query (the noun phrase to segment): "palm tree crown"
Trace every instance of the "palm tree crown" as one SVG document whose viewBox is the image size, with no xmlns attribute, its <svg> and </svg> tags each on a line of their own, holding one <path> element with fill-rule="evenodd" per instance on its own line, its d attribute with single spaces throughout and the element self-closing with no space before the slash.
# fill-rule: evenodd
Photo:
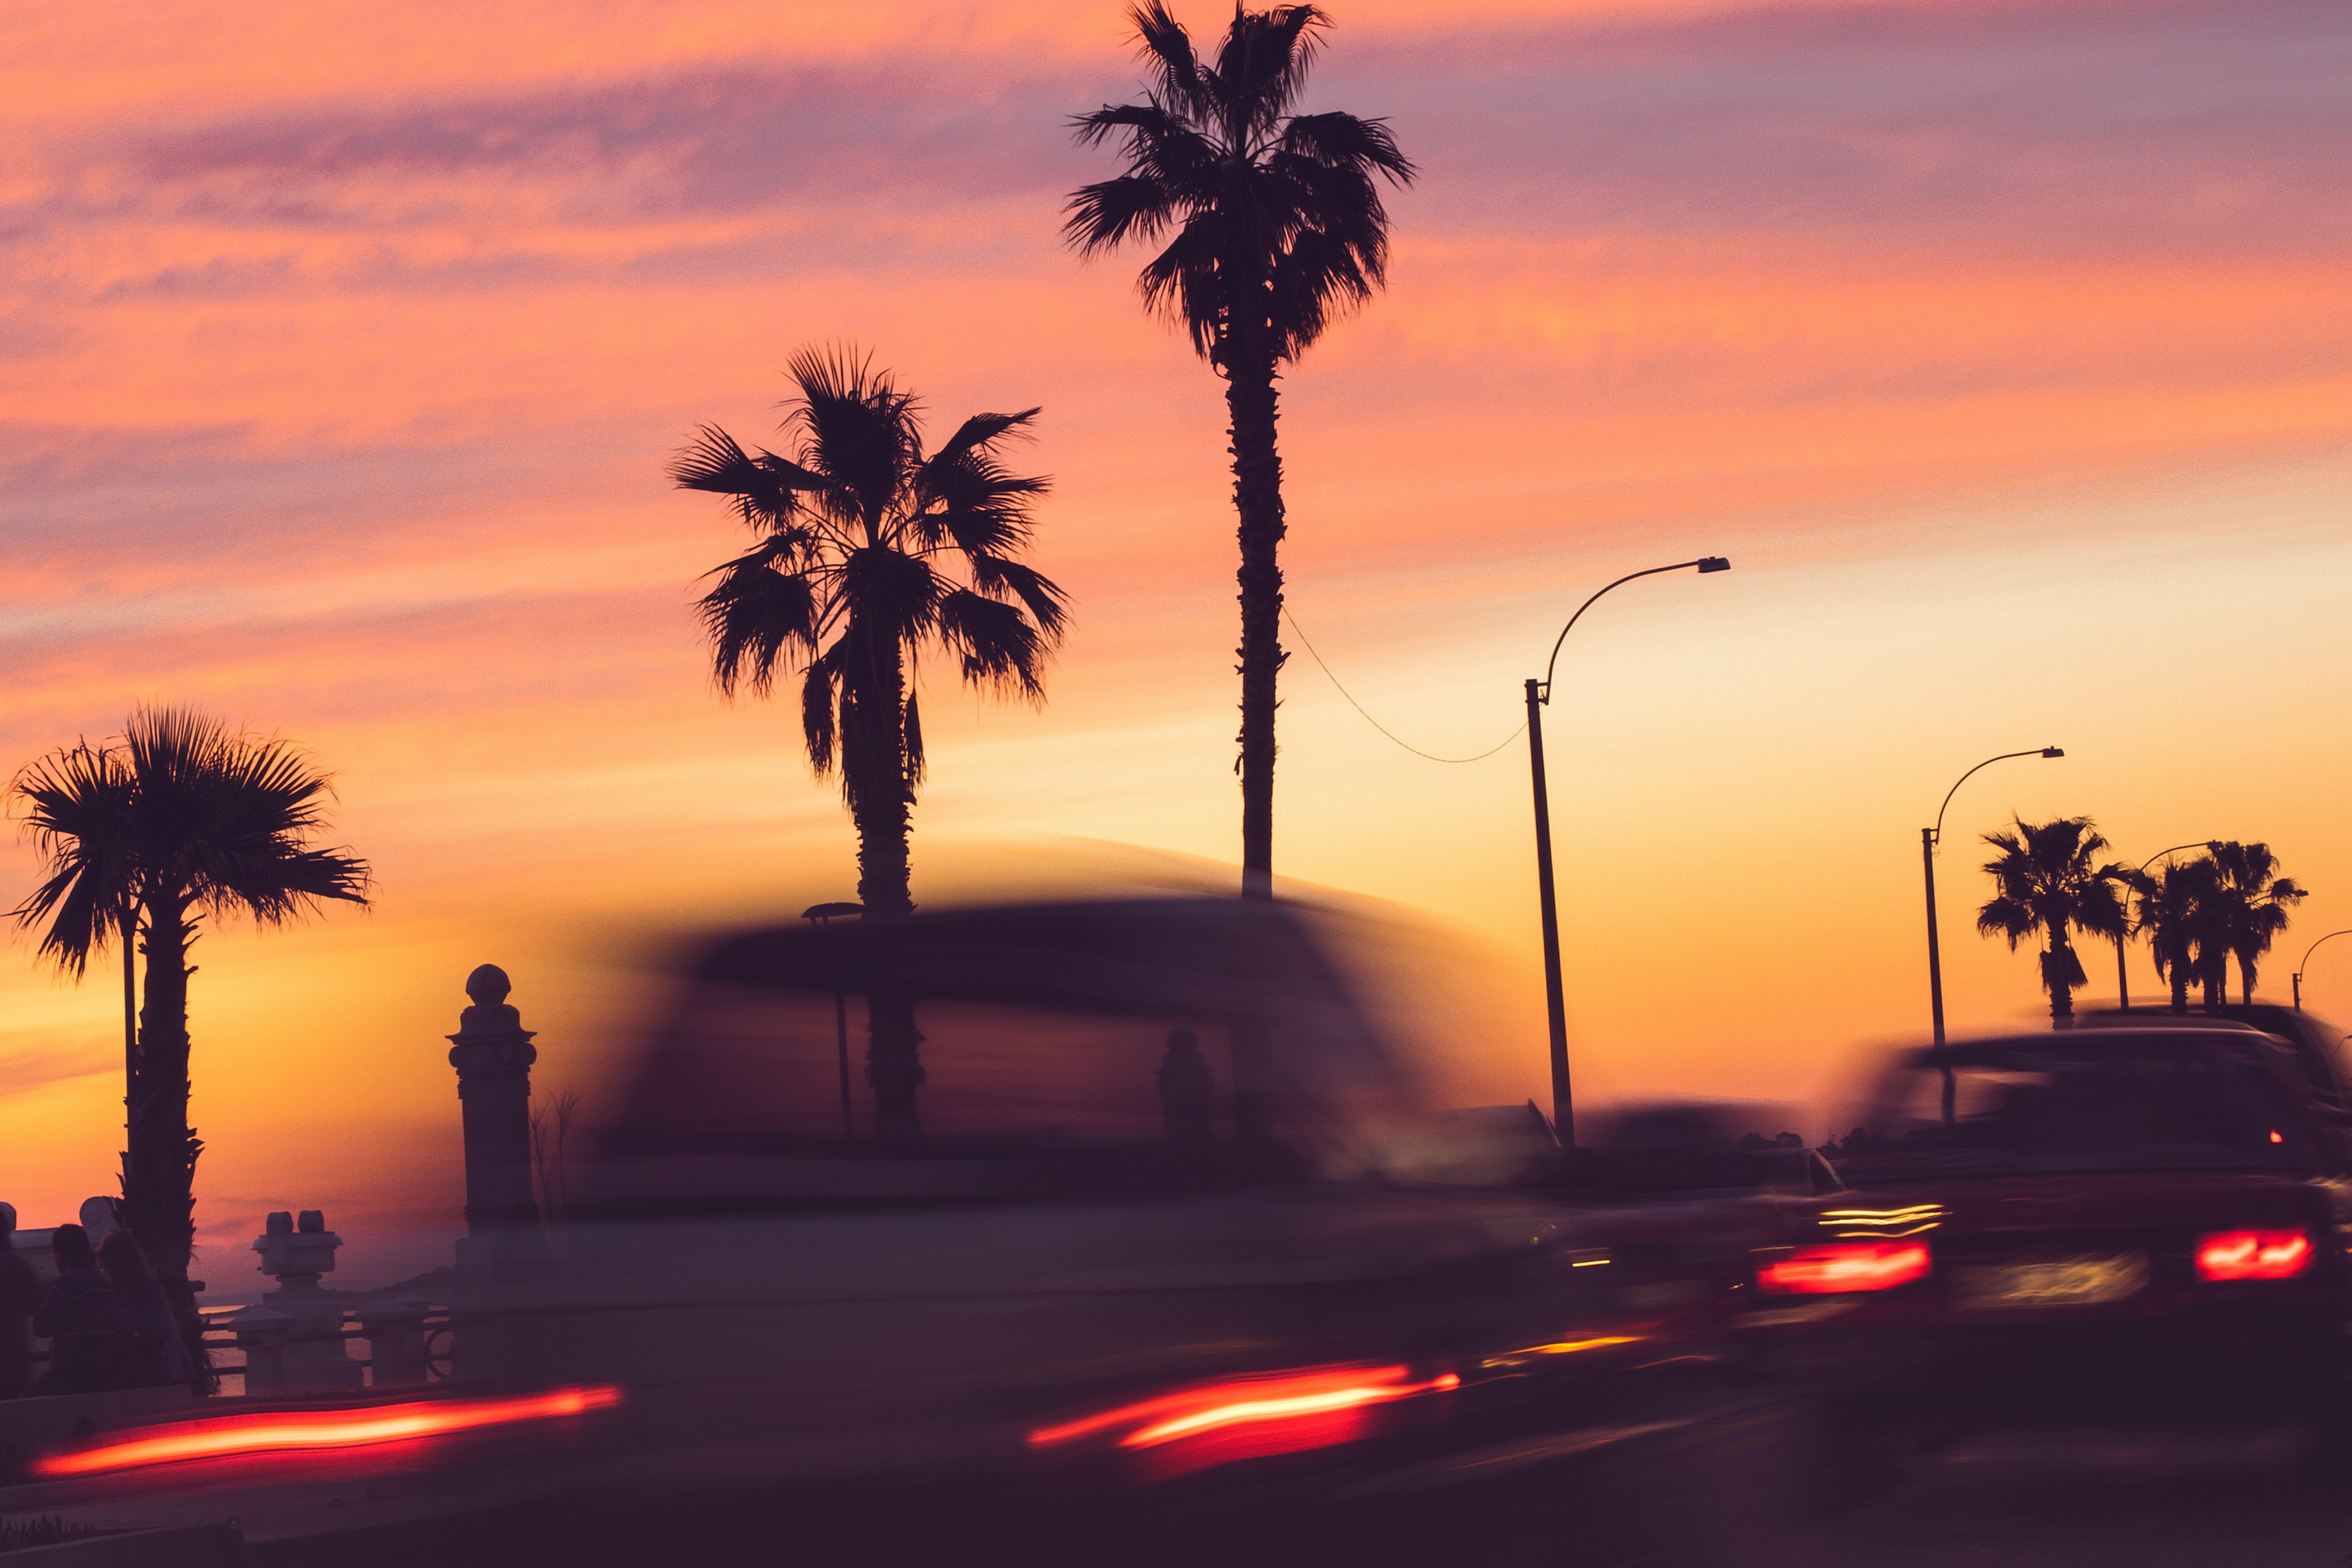
<svg viewBox="0 0 2352 1568">
<path fill-rule="evenodd" d="M 1292 114 L 1329 19 L 1311 5 L 1236 12 L 1213 65 L 1197 58 L 1188 33 L 1160 0 L 1129 11 L 1150 80 L 1144 103 L 1099 108 L 1074 120 L 1081 145 L 1119 137 L 1127 173 L 1081 188 L 1070 198 L 1065 233 L 1083 255 L 1100 254 L 1131 239 L 1150 242 L 1174 234 L 1139 279 L 1147 304 L 1185 329 L 1200 354 L 1230 374 L 1232 352 L 1269 352 L 1276 361 L 1293 361 L 1317 340 L 1335 314 L 1367 301 L 1385 280 L 1389 222 L 1374 175 L 1402 185 L 1416 174 L 1383 121 L 1342 112 Z"/>
<path fill-rule="evenodd" d="M 204 918 L 247 917 L 265 928 L 284 925 L 331 900 L 365 904 L 370 871 L 365 860 L 311 842 L 326 826 L 331 781 L 288 742 L 238 731 L 186 709 L 162 708 L 134 713 L 119 743 L 67 747 L 23 769 L 10 788 L 47 874 L 12 914 L 24 926 L 47 921 L 38 951 L 70 973 L 82 974 L 91 955 L 121 937 L 127 967 L 134 931 L 147 960 L 145 998 L 126 1052 L 129 1122 L 123 1179 L 125 1221 L 157 1268 L 183 1280 L 193 1246 L 193 1178 L 201 1142 L 188 1127 L 187 952 Z"/>
<path fill-rule="evenodd" d="M 2043 986 L 2050 995 L 2053 1026 L 2064 1028 L 2073 1022 L 2072 992 L 2087 979 L 2069 938 L 2072 931 L 2115 936 L 2125 929 L 2125 909 L 2115 877 L 2118 868 L 2095 866 L 2095 858 L 2108 845 L 2088 818 L 2076 816 L 2031 826 L 2016 818 L 2013 830 L 1987 834 L 1983 841 L 2001 852 L 1983 868 L 1995 879 L 1998 892 L 1979 909 L 1978 926 L 1983 934 L 2004 936 L 2011 950 L 2038 934 L 2047 942 L 2040 964 Z"/>
<path fill-rule="evenodd" d="M 1416 174 L 1382 121 L 1341 112 L 1294 113 L 1328 19 L 1311 5 L 1236 11 L 1213 61 L 1203 61 L 1162 0 L 1149 0 L 1130 10 L 1148 78 L 1144 102 L 1102 108 L 1075 118 L 1076 139 L 1088 147 L 1117 138 L 1126 168 L 1118 177 L 1083 186 L 1068 199 L 1065 236 L 1082 255 L 1095 256 L 1132 240 L 1164 245 L 1140 272 L 1145 306 L 1180 326 L 1225 382 L 1240 556 L 1243 857 L 1244 893 L 1271 896 L 1273 784 L 1283 582 L 1277 556 L 1286 530 L 1277 437 L 1276 368 L 1297 359 L 1338 315 L 1366 301 L 1385 283 L 1389 225 L 1378 182 L 1404 185 Z"/>
<path fill-rule="evenodd" d="M 1002 463 L 1003 445 L 1028 427 L 1039 410 L 973 416 L 927 457 L 916 398 L 861 356 L 810 351 L 789 363 L 799 395 L 787 405 L 791 456 L 746 451 L 723 429 L 707 426 L 670 469 L 678 486 L 728 496 L 758 538 L 751 550 L 716 569 L 717 584 L 698 603 L 720 689 L 767 694 L 780 668 L 800 672 L 803 731 L 808 756 L 821 777 L 837 770 L 860 837 L 861 899 L 867 911 L 884 916 L 911 909 L 905 837 L 925 754 L 909 670 L 927 646 L 940 647 L 956 658 L 967 683 L 1039 700 L 1043 668 L 1067 620 L 1061 589 L 1018 559 L 1031 540 L 1030 507 L 1048 481 L 1013 474 Z"/>
</svg>

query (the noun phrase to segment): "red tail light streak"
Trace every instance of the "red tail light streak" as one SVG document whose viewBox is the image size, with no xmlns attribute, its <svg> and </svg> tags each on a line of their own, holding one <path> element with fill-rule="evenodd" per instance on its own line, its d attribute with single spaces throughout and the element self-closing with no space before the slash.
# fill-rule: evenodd
<svg viewBox="0 0 2352 1568">
<path fill-rule="evenodd" d="M 1034 1429 L 1026 1437 L 1032 1448 L 1055 1447 L 1088 1437 L 1112 1438 L 1119 1448 L 1145 1449 L 1204 1434 L 1238 1428 L 1284 1426 L 1459 1387 L 1461 1378 L 1451 1372 L 1416 1380 L 1406 1366 L 1335 1366 L 1207 1384 L 1108 1410 L 1076 1421 Z"/>
<path fill-rule="evenodd" d="M 42 1479 L 75 1477 L 210 1458 L 276 1453 L 347 1449 L 579 1415 L 622 1404 L 618 1387 L 568 1387 L 533 1395 L 498 1399 L 427 1401 L 341 1410 L 257 1412 L 146 1428 L 96 1446 L 35 1460 L 30 1472 Z"/>
<path fill-rule="evenodd" d="M 2315 1255 L 2309 1236 L 2298 1231 L 2242 1230 L 2204 1234 L 2199 1237 L 2195 1258 L 2199 1279 L 2210 1282 L 2291 1279 L 2305 1273 Z"/>
<path fill-rule="evenodd" d="M 1890 1289 L 1927 1277 L 1931 1268 L 1930 1252 L 1925 1243 L 1852 1242 L 1801 1247 L 1759 1270 L 1759 1289 L 1769 1293 L 1832 1294 Z"/>
</svg>

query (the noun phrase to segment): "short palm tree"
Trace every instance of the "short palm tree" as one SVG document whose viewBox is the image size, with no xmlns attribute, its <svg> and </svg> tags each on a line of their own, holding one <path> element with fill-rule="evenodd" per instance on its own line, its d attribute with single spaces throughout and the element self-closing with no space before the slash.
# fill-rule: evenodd
<svg viewBox="0 0 2352 1568">
<path fill-rule="evenodd" d="M 2278 875 L 2278 860 L 2266 844 L 2221 841 L 2209 847 L 2216 872 L 2211 910 L 2213 959 L 2211 983 L 2218 994 L 2209 999 L 2215 1005 L 2226 998 L 2227 963 L 2233 956 L 2239 963 L 2242 1004 L 2252 1005 L 2259 962 L 2290 921 L 2289 907 L 2307 897 L 2307 890 L 2292 879 Z"/>
<path fill-rule="evenodd" d="M 25 768 L 10 789 L 45 863 L 46 878 L 13 912 L 22 925 L 47 922 L 38 950 L 71 974 L 82 974 L 90 957 L 114 942 L 123 943 L 128 1007 L 130 944 L 134 934 L 146 960 L 144 998 L 126 1055 L 127 1146 L 122 1177 L 124 1221 L 155 1266 L 183 1290 L 194 1244 L 194 1175 L 202 1143 L 189 1127 L 188 952 L 204 921 L 243 916 L 266 928 L 285 925 L 332 900 L 365 904 L 369 867 L 345 851 L 314 847 L 331 795 L 329 779 L 286 742 L 236 731 L 187 710 L 165 708 L 134 713 L 119 743 L 68 747 Z"/>
<path fill-rule="evenodd" d="M 2210 856 L 2165 865 L 2156 876 L 2139 869 L 2126 879 L 2135 897 L 2134 927 L 2147 937 L 2151 959 L 2159 976 L 2168 982 L 2173 1013 L 2188 1013 L 2189 984 L 2204 971 L 2210 903 L 2217 882 L 2216 865 Z"/>
<path fill-rule="evenodd" d="M 1129 11 L 1150 76 L 1144 102 L 1100 109 L 1076 118 L 1077 140 L 1089 147 L 1118 136 L 1126 172 L 1080 189 L 1069 199 L 1065 237 L 1085 256 L 1108 252 L 1128 241 L 1169 242 L 1141 272 L 1144 304 L 1186 330 L 1195 349 L 1225 381 L 1240 555 L 1242 721 L 1239 734 L 1244 892 L 1270 897 L 1275 737 L 1283 585 L 1277 550 L 1286 531 L 1277 438 L 1276 373 L 1317 342 L 1334 317 L 1368 300 L 1385 281 L 1389 224 L 1375 176 L 1402 186 L 1415 175 L 1383 121 L 1340 112 L 1293 114 L 1328 19 L 1312 5 L 1236 11 L 1213 62 L 1202 60 L 1162 0 L 1149 0 Z"/>
<path fill-rule="evenodd" d="M 925 758 L 913 679 L 920 653 L 935 647 L 955 659 L 967 684 L 1041 701 L 1043 669 L 1066 623 L 1064 595 L 1053 582 L 1018 559 L 1031 541 L 1031 507 L 1048 481 L 1008 471 L 1003 448 L 1030 426 L 1039 410 L 972 416 L 927 456 L 917 399 L 861 355 L 808 350 L 789 362 L 798 395 L 787 405 L 791 456 L 743 449 L 725 430 L 708 426 L 670 468 L 678 486 L 727 496 L 757 539 L 751 550 L 716 569 L 717 583 L 698 604 L 721 692 L 767 695 L 780 670 L 799 673 L 803 738 L 818 776 L 838 773 L 858 840 L 859 899 L 868 918 L 900 916 L 912 910 L 908 837 Z M 870 996 L 868 1078 L 875 1089 L 877 1131 L 916 1132 L 916 1091 L 923 1080 L 911 1000 L 897 996 Z"/>
<path fill-rule="evenodd" d="M 2072 993 L 2087 980 L 2070 937 L 2075 931 L 2113 937 L 2125 928 L 2126 911 L 2110 868 L 2095 865 L 2095 856 L 2108 845 L 2088 818 L 2076 816 L 2031 826 L 2016 818 L 2013 830 L 1985 835 L 1985 841 L 2001 853 L 1983 868 L 1995 880 L 1998 891 L 1979 911 L 1979 932 L 2005 937 L 2011 951 L 2037 935 L 2046 942 L 2039 960 L 2042 984 L 2050 997 L 2053 1028 L 2068 1028 L 2073 1023 Z"/>
</svg>

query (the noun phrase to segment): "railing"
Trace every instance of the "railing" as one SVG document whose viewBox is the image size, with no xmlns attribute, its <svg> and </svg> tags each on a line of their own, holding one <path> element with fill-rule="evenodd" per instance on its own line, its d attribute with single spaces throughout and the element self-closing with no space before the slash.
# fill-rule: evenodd
<svg viewBox="0 0 2352 1568">
<path fill-rule="evenodd" d="M 223 1380 L 223 1395 L 241 1395 L 248 1360 L 236 1337 L 236 1318 L 244 1308 L 199 1309 L 204 1326 L 202 1339 L 208 1364 Z M 454 1331 L 453 1315 L 449 1308 L 429 1308 L 420 1321 L 424 1342 L 423 1361 L 427 1383 L 447 1381 L 451 1375 L 450 1345 Z M 338 1337 L 348 1346 L 354 1340 L 368 1345 L 370 1353 L 347 1358 L 361 1368 L 368 1384 L 373 1385 L 373 1342 L 361 1322 L 366 1309 L 346 1308 Z M 49 1361 L 48 1352 L 37 1342 L 29 1358 L 37 1369 Z M 234 1389 L 226 1385 L 231 1378 L 236 1382 Z"/>
</svg>

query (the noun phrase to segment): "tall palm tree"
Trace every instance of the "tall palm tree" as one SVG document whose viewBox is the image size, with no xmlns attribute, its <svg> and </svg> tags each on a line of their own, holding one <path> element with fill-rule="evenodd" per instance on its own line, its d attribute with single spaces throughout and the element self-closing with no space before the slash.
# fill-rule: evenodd
<svg viewBox="0 0 2352 1568">
<path fill-rule="evenodd" d="M 194 1237 L 194 1175 L 202 1143 L 189 1127 L 188 953 L 205 921 L 243 916 L 266 928 L 285 925 L 331 900 L 365 904 L 369 867 L 345 850 L 314 847 L 331 794 L 329 779 L 287 742 L 237 731 L 185 709 L 163 708 L 135 712 L 118 743 L 66 747 L 23 770 L 10 787 L 47 875 L 12 914 L 24 926 L 47 921 L 38 951 L 76 976 L 110 942 L 136 942 L 146 959 L 144 995 L 126 1068 L 127 1132 L 122 1177 L 124 1222 L 158 1268 L 184 1292 Z"/>
<path fill-rule="evenodd" d="M 727 496 L 757 539 L 751 550 L 716 569 L 717 584 L 698 603 L 720 691 L 768 694 L 780 670 L 799 672 L 803 742 L 820 778 L 838 771 L 858 841 L 859 898 L 868 919 L 904 915 L 912 910 L 908 847 L 912 809 L 926 761 L 912 678 L 921 652 L 937 647 L 956 659 L 968 685 L 1042 701 L 1044 668 L 1066 623 L 1065 598 L 1057 584 L 1017 559 L 1031 541 L 1031 506 L 1049 482 L 1007 470 L 1003 448 L 1029 427 L 1039 410 L 971 416 L 927 457 L 917 399 L 863 355 L 804 350 L 788 366 L 799 394 L 787 404 L 791 456 L 746 451 L 724 429 L 707 426 L 670 468 L 677 486 Z M 917 1132 L 916 1091 L 924 1080 L 911 1000 L 902 995 L 869 996 L 868 1079 L 875 1090 L 878 1132 Z"/>
<path fill-rule="evenodd" d="M 2210 1006 L 2226 1000 L 2227 963 L 2234 956 L 2239 963 L 2242 1005 L 2252 1005 L 2258 963 L 2290 921 L 2289 907 L 2307 897 L 2307 889 L 2278 872 L 2278 860 L 2266 844 L 2218 841 L 2208 847 L 2216 870 L 2212 906 Z"/>
<path fill-rule="evenodd" d="M 1271 897 L 1272 804 L 1282 586 L 1277 548 L 1286 532 L 1276 430 L 1278 367 L 1296 361 L 1339 315 L 1369 300 L 1385 280 L 1389 223 L 1374 176 L 1402 186 L 1416 174 L 1382 121 L 1339 112 L 1293 114 L 1328 19 L 1312 5 L 1235 12 L 1213 63 L 1202 61 L 1162 0 L 1148 0 L 1129 11 L 1149 77 L 1144 102 L 1100 109 L 1074 120 L 1079 143 L 1091 147 L 1117 135 L 1127 169 L 1118 177 L 1081 187 L 1068 201 L 1065 237 L 1086 257 L 1173 235 L 1139 279 L 1145 306 L 1185 329 L 1197 351 L 1225 381 L 1240 555 L 1242 722 L 1239 735 L 1244 892 Z"/>
<path fill-rule="evenodd" d="M 2064 1029 L 2073 1023 L 2072 993 L 2087 979 L 2069 936 L 2074 931 L 2113 937 L 2124 929 L 2126 914 L 2111 868 L 2095 866 L 2095 856 L 2109 846 L 2086 816 L 2029 825 L 2016 818 L 2013 829 L 1986 835 L 1983 841 L 2001 852 L 1983 868 L 1995 880 L 1998 893 L 1979 910 L 1979 932 L 2005 937 L 2011 951 L 2037 934 L 2047 943 L 2039 962 L 2042 984 L 2050 996 L 2053 1028 Z"/>
<path fill-rule="evenodd" d="M 2134 927 L 2148 938 L 2150 955 L 2158 975 L 2168 983 L 2172 1012 L 2184 1015 L 2189 1009 L 2189 986 L 2204 971 L 2210 902 L 2219 874 L 2213 859 L 2209 856 L 2165 865 L 2157 876 L 2138 869 L 2125 879 L 2135 897 Z"/>
</svg>

